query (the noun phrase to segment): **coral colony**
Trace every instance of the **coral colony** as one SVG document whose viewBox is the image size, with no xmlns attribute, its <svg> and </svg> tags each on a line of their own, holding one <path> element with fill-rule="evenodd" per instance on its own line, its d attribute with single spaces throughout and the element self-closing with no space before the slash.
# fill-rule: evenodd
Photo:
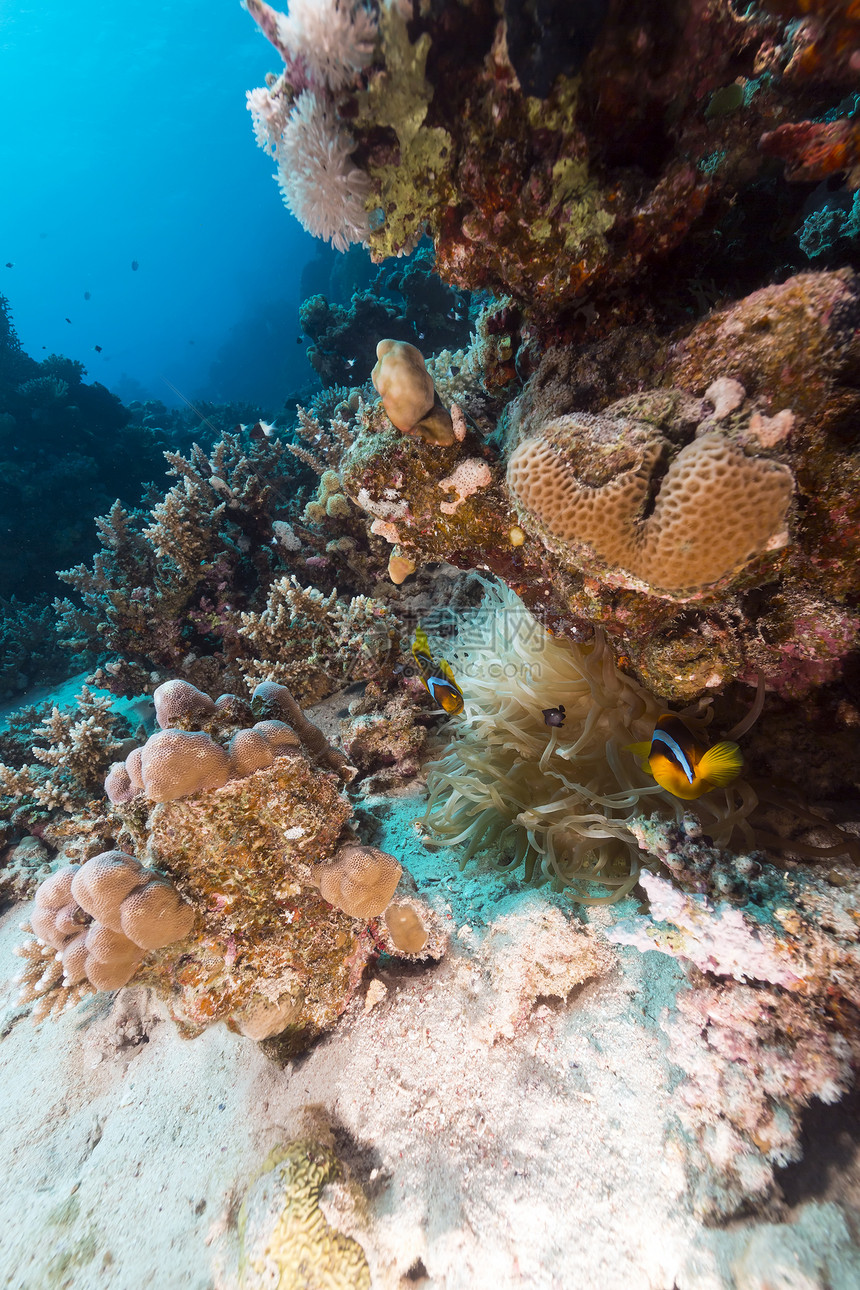
<svg viewBox="0 0 860 1290">
<path fill-rule="evenodd" d="M 346 302 L 313 295 L 301 312 L 322 389 L 278 421 L 229 420 L 204 447 L 121 408 L 62 359 L 28 360 L 8 323 L 0 339 L 0 446 L 33 416 L 51 429 L 69 399 L 91 432 L 173 445 L 165 454 L 173 483 L 137 503 L 127 483 L 94 458 L 99 550 L 54 549 L 69 594 L 55 601 L 48 670 L 62 648 L 93 673 L 71 708 L 22 708 L 0 737 L 4 893 L 35 897 L 22 946 L 22 995 L 37 1021 L 124 985 L 151 987 L 189 1038 L 217 1021 L 288 1056 L 336 1025 L 374 959 L 405 959 L 430 977 L 448 942 L 439 917 L 396 856 L 376 847 L 367 807 L 389 792 L 423 794 L 422 839 L 460 865 L 499 871 L 499 882 L 567 893 L 582 938 L 592 905 L 610 906 L 587 934 L 597 974 L 621 944 L 679 959 L 690 979 L 666 1025 L 694 1206 L 707 1217 L 727 1217 L 773 1194 L 776 1168 L 800 1157 L 803 1108 L 840 1099 L 854 1085 L 860 1057 L 860 878 L 857 648 L 860 605 L 860 282 L 856 272 L 860 133 L 855 114 L 860 21 L 851 5 L 769 0 L 741 15 L 737 5 L 561 6 L 545 27 L 517 0 L 292 0 L 287 13 L 247 0 L 248 13 L 270 42 L 271 75 L 247 96 L 254 132 L 293 216 L 340 252 L 366 247 L 376 267 Z M 0 677 L 23 690 L 27 638 L 44 636 L 46 604 L 4 600 L 3 632 L 16 646 Z M 287 1153 L 276 1167 L 316 1198 L 331 1161 Z"/>
</svg>

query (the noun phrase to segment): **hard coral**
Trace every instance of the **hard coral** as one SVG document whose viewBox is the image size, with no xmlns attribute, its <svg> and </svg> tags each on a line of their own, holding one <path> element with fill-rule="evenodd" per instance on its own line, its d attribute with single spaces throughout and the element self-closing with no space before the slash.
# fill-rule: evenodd
<svg viewBox="0 0 860 1290">
<path fill-rule="evenodd" d="M 27 942 L 26 997 L 39 999 L 40 1016 L 78 998 L 86 980 L 98 989 L 114 989 L 131 980 L 154 987 L 166 1000 L 185 1033 L 193 1034 L 220 1019 L 253 1038 L 288 1032 L 282 1043 L 296 1050 L 334 1023 L 358 986 L 364 965 L 379 944 L 395 952 L 379 919 L 402 872 L 394 857 L 360 846 L 345 828 L 352 807 L 339 788 L 354 770 L 305 716 L 284 686 L 259 686 L 254 702 L 264 719 L 248 728 L 246 704 L 221 695 L 214 711 L 197 716 L 213 732 L 169 729 L 152 736 L 155 741 L 205 741 L 207 756 L 216 748 L 227 767 L 214 788 L 184 783 L 186 794 L 165 791 L 154 803 L 144 754 L 140 789 L 115 806 L 111 826 L 125 850 L 101 855 L 47 885 L 34 915 L 34 930 L 50 936 L 67 959 L 65 983 L 60 968 L 46 970 L 41 946 Z M 252 735 L 266 742 L 272 760 L 258 769 L 226 752 Z M 333 907 L 319 894 L 332 870 L 341 877 L 335 897 L 349 912 Z M 436 955 L 443 951 L 443 937 L 434 931 L 436 919 L 418 903 Z"/>
<path fill-rule="evenodd" d="M 645 801 L 670 818 L 680 816 L 681 804 L 646 775 L 626 747 L 640 739 L 650 739 L 662 705 L 631 678 L 617 670 L 603 636 L 584 646 L 547 634 L 512 593 L 497 585 L 489 586 L 482 613 L 463 623 L 459 645 L 466 653 L 460 675 L 466 708 L 454 724 L 454 735 L 444 756 L 428 768 L 428 804 L 424 822 L 433 843 L 463 846 L 461 865 L 479 851 L 488 851 L 492 863 L 504 872 L 524 866 L 526 879 L 567 887 L 582 903 L 604 903 L 619 899 L 634 887 L 640 871 L 639 845 L 632 827 Z M 746 787 L 735 786 L 701 797 L 696 806 L 718 844 L 727 845 L 735 828 L 750 830 L 745 820 L 756 800 Z M 563 700 L 567 712 L 563 728 L 546 726 L 542 712 Z"/>
<path fill-rule="evenodd" d="M 175 887 L 163 875 L 141 866 L 131 854 L 113 850 L 91 858 L 82 866 L 69 866 L 53 873 L 38 889 L 30 924 L 39 948 L 27 944 L 19 951 L 31 964 L 20 977 L 23 1002 L 37 999 L 36 1020 L 77 1002 L 86 990 L 114 990 L 128 983 L 149 951 L 162 948 L 188 936 L 196 919 L 193 908 L 182 900 Z M 45 946 L 55 951 L 57 967 L 43 972 L 40 957 Z"/>
<path fill-rule="evenodd" d="M 396 428 L 407 434 L 414 434 L 431 443 L 452 444 L 455 438 L 450 415 L 440 402 L 421 353 L 415 346 L 386 338 L 377 344 L 377 363 L 371 374 L 372 382 L 380 395 L 387 415 Z"/>
<path fill-rule="evenodd" d="M 727 581 L 752 560 L 787 544 L 786 518 L 793 487 L 792 472 L 779 462 L 751 457 L 721 435 L 709 432 L 691 442 L 674 458 L 661 481 L 651 513 L 642 518 L 664 445 L 654 436 L 649 443 L 645 428 L 620 421 L 612 428 L 602 419 L 582 414 L 559 419 L 542 428 L 540 436 L 525 440 L 509 457 L 506 482 L 518 504 L 522 525 L 544 535 L 569 561 L 582 564 L 590 573 L 599 570 L 606 582 L 683 600 L 686 595 Z M 633 451 L 634 464 L 593 487 L 576 476 L 594 469 L 607 474 L 609 453 L 630 452 L 629 445 L 638 439 L 642 446 Z"/>
<path fill-rule="evenodd" d="M 366 847 L 354 844 L 346 844 L 340 847 L 333 860 L 315 866 L 313 876 L 326 900 L 353 917 L 368 919 L 378 916 L 388 907 L 402 873 L 402 869 L 392 856 L 373 847 Z"/>
</svg>

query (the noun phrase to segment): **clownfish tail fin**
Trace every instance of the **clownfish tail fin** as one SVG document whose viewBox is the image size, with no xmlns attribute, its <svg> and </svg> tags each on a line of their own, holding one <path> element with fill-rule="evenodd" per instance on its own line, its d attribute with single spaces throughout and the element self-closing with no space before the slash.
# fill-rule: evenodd
<svg viewBox="0 0 860 1290">
<path fill-rule="evenodd" d="M 696 768 L 697 777 L 707 781 L 716 787 L 723 787 L 732 783 L 739 775 L 743 766 L 743 758 L 739 746 L 731 741 L 723 741 L 708 749 L 701 758 Z"/>
</svg>

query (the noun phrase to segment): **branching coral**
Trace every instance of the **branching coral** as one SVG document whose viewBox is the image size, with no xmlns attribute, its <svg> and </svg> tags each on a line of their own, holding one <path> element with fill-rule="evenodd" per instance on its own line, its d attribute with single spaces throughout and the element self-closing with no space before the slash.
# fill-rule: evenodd
<svg viewBox="0 0 860 1290">
<path fill-rule="evenodd" d="M 465 711 L 454 722 L 454 736 L 445 757 L 429 766 L 426 826 L 434 843 L 463 847 L 461 866 L 479 851 L 489 850 L 492 863 L 504 871 L 524 866 L 526 878 L 568 888 L 584 904 L 617 900 L 633 888 L 640 870 L 639 845 L 631 825 L 646 803 L 670 817 L 680 816 L 681 804 L 642 773 L 626 745 L 650 737 L 663 706 L 635 681 L 618 670 L 604 638 L 598 634 L 590 645 L 578 645 L 550 635 L 507 588 L 489 586 L 482 613 L 466 623 L 460 633 L 458 675 L 465 698 Z M 703 797 L 696 805 L 717 845 L 728 845 L 736 828 L 750 837 L 747 817 L 758 799 L 743 782 Z M 567 712 L 564 727 L 547 727 L 541 712 L 562 702 Z"/>
<path fill-rule="evenodd" d="M 314 702 L 345 684 L 360 680 L 385 680 L 400 657 L 400 643 L 405 630 L 395 615 L 381 603 L 361 595 L 349 601 L 339 600 L 334 590 L 328 597 L 313 588 L 302 588 L 293 576 L 272 584 L 265 609 L 260 614 L 242 614 L 239 633 L 248 644 L 252 657 L 239 663 L 249 686 L 264 680 L 287 684 L 304 701 Z"/>
<path fill-rule="evenodd" d="M 102 546 L 90 569 L 82 564 L 62 575 L 83 600 L 83 609 L 67 600 L 57 603 L 62 632 L 71 647 L 108 655 L 98 681 L 117 694 L 135 695 L 151 686 L 151 672 L 178 673 L 216 692 L 242 686 L 234 660 L 241 651 L 236 611 L 259 606 L 286 553 L 274 537 L 273 521 L 287 516 L 295 485 L 286 466 L 291 459 L 283 442 L 263 436 L 253 439 L 239 433 L 225 435 L 207 456 L 196 444 L 187 457 L 168 453 L 169 468 L 179 479 L 148 515 L 127 512 L 118 504 L 97 522 Z"/>
<path fill-rule="evenodd" d="M 55 706 L 32 730 L 34 763 L 15 768 L 0 763 L 0 794 L 9 798 L 11 810 L 74 813 L 82 808 L 99 793 L 104 774 L 130 732 L 128 722 L 111 710 L 111 699 L 93 694 L 85 685 L 75 699 L 75 708 L 62 710 Z"/>
</svg>

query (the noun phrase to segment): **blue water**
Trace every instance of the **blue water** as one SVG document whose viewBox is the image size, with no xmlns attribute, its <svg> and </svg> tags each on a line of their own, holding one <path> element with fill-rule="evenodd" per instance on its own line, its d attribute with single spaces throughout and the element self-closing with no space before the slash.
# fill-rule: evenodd
<svg viewBox="0 0 860 1290">
<path fill-rule="evenodd" d="M 22 347 L 37 359 L 55 351 L 85 362 L 91 380 L 101 381 L 126 400 L 150 396 L 177 403 L 170 384 L 187 397 L 250 401 L 275 407 L 313 375 L 297 342 L 300 273 L 318 247 L 282 206 L 270 161 L 255 145 L 244 95 L 281 62 L 236 0 L 126 0 L 113 6 L 102 0 L 0 0 L 0 292 L 8 297 Z"/>
</svg>

